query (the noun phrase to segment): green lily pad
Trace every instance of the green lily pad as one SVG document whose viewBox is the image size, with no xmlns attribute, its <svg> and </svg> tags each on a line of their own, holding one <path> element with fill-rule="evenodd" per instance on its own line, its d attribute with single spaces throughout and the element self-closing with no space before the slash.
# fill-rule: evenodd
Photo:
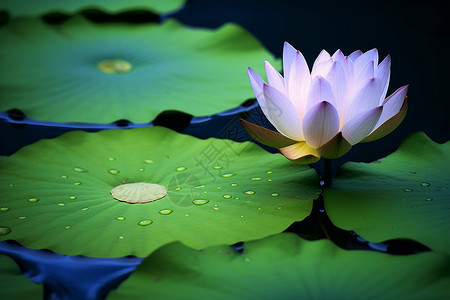
<svg viewBox="0 0 450 300">
<path fill-rule="evenodd" d="M 33 282 L 23 275 L 16 263 L 10 258 L 4 255 L 0 255 L 0 295 L 2 300 L 30 299 L 42 299 L 43 294 L 43 290 L 42 285 L 38 285 Z"/>
<path fill-rule="evenodd" d="M 46 248 L 62 254 L 101 257 L 117 257 L 129 255 L 144 256 L 163 245 L 173 241 L 180 241 L 189 246 L 198 249 L 217 244 L 231 244 L 239 241 L 255 239 L 281 232 L 294 222 L 301 220 L 310 214 L 313 200 L 318 190 L 317 176 L 311 168 L 291 164 L 279 154 L 270 154 L 250 142 L 240 143 L 216 139 L 201 140 L 187 135 L 178 134 L 164 127 L 146 127 L 148 128 L 110 130 L 94 133 L 73 131 L 51 140 L 43 140 L 23 148 L 9 157 L 0 157 L 0 227 L 4 228 L 0 240 L 13 239 L 30 248 Z M 116 186 L 140 182 L 156 184 L 166 188 L 167 194 L 161 198 L 157 196 L 146 203 L 128 203 L 123 195 L 112 197 L 111 192 Z"/>
<path fill-rule="evenodd" d="M 158 299 L 429 299 L 448 299 L 450 295 L 450 259 L 447 255 L 435 253 L 425 253 L 407 256 L 393 256 L 375 252 L 342 250 L 327 240 L 313 241 L 302 240 L 293 234 L 285 233 L 245 244 L 243 254 L 238 253 L 227 247 L 211 247 L 199 252 L 177 243 L 167 245 L 159 249 L 146 259 L 130 277 L 117 290 L 110 293 L 108 299 L 135 299 L 152 297 Z"/>
<path fill-rule="evenodd" d="M 48 25 L 37 19 L 15 19 L 0 29 L 0 94 L 5 95 L 0 103 L 0 110 L 20 109 L 27 117 L 41 121 L 68 122 L 108 123 L 123 119 L 138 123 L 150 122 L 163 111 L 172 110 L 182 111 L 195 116 L 211 115 L 237 106 L 254 96 L 248 84 L 246 69 L 248 65 L 260 65 L 262 70 L 263 66 L 260 62 L 271 56 L 260 43 L 246 31 L 237 25 L 227 24 L 216 30 L 187 28 L 172 19 L 160 24 L 132 24 L 118 23 L 94 24 L 80 17 L 75 17 L 60 25 Z"/>
<path fill-rule="evenodd" d="M 148 10 L 158 14 L 167 13 L 178 9 L 184 4 L 185 0 L 129 0 L 125 1 L 121 0 L 96 1 L 90 0 L 79 0 L 75 1 L 71 0 L 42 0 L 38 1 L 30 0 L 17 0 L 13 1 L 7 0 L 0 0 L 0 10 L 4 9 L 6 10 L 15 16 L 32 16 L 39 15 L 51 12 L 60 12 L 72 14 L 83 9 L 92 8 L 99 9 L 113 13 L 134 9 Z"/>
<path fill-rule="evenodd" d="M 406 139 L 397 151 L 387 157 L 373 163 L 348 163 L 343 166 L 331 186 L 325 190 L 324 199 L 326 209 L 330 218 L 335 225 L 347 230 L 353 230 L 369 241 L 378 242 L 398 238 L 407 238 L 415 240 L 434 250 L 450 253 L 450 224 L 449 220 L 450 208 L 450 187 L 448 179 L 450 178 L 450 142 L 441 145 L 433 142 L 422 132 L 414 134 Z"/>
</svg>

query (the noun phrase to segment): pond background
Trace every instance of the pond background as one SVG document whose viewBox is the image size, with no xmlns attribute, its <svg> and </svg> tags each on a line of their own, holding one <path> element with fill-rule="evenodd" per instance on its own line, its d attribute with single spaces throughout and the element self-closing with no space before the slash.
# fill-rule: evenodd
<svg viewBox="0 0 450 300">
<path fill-rule="evenodd" d="M 373 161 L 395 151 L 403 140 L 413 132 L 423 131 L 436 142 L 442 143 L 450 139 L 450 124 L 448 114 L 450 107 L 447 88 L 448 74 L 447 44 L 449 36 L 450 20 L 445 1 L 409 1 L 405 0 L 387 1 L 297 1 L 279 0 L 275 1 L 203 0 L 188 1 L 184 8 L 171 16 L 188 26 L 197 27 L 216 28 L 228 22 L 235 22 L 249 31 L 262 42 L 264 46 L 276 56 L 281 58 L 283 42 L 287 41 L 302 52 L 310 66 L 321 50 L 325 49 L 331 53 L 340 48 L 346 55 L 358 49 L 364 51 L 377 48 L 382 59 L 389 53 L 392 58 L 391 77 L 388 95 L 403 84 L 409 84 L 408 96 L 409 108 L 405 119 L 395 131 L 382 139 L 369 143 L 355 145 L 350 152 L 335 161 L 335 168 L 347 161 Z M 78 295 L 90 295 L 93 300 L 97 292 L 112 282 L 105 282 L 105 275 L 112 271 L 104 265 L 110 265 L 110 261 L 86 261 L 73 263 L 73 259 L 54 256 L 46 266 L 44 262 L 50 254 L 24 250 L 21 254 L 25 257 L 40 257 L 42 269 L 34 269 L 34 275 L 52 274 L 58 282 L 69 281 L 73 274 L 60 266 L 73 270 L 79 268 L 79 277 L 93 271 L 88 266 L 95 266 L 96 271 L 80 285 L 86 288 Z M 34 128 L 23 126 L 12 126 L 3 120 L 0 124 L 1 155 L 9 155 L 24 145 L 39 139 L 56 136 L 67 130 L 63 128 L 39 126 Z M 238 118 L 234 117 L 215 117 L 213 126 L 200 122 L 190 124 L 184 132 L 202 137 L 211 136 L 220 136 L 221 125 L 228 126 L 230 121 L 236 122 Z M 126 262 L 111 260 L 111 264 L 126 273 L 140 261 L 131 259 Z M 162 123 L 179 123 L 184 126 L 179 119 L 171 119 Z M 251 113 L 260 114 L 259 110 L 255 108 Z M 52 287 L 58 289 L 59 283 Z"/>
</svg>

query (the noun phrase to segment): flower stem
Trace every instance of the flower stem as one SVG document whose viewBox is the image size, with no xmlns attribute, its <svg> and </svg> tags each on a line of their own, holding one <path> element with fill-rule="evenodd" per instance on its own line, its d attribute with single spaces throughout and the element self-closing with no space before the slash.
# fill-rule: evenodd
<svg viewBox="0 0 450 300">
<path fill-rule="evenodd" d="M 331 185 L 332 183 L 332 163 L 331 159 L 324 158 L 324 163 L 323 182 L 323 187 L 327 187 Z"/>
</svg>

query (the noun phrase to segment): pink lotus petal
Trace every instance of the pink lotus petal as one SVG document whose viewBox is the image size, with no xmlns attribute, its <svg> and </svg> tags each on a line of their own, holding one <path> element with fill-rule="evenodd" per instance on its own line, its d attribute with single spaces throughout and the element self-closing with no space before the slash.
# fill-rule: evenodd
<svg viewBox="0 0 450 300">
<path fill-rule="evenodd" d="M 319 102 L 326 101 L 333 104 L 333 106 L 336 101 L 330 83 L 324 78 L 320 76 L 316 76 L 318 77 L 313 78 L 309 91 L 306 102 L 306 107 L 307 111 L 312 107 L 319 103 Z"/>
<path fill-rule="evenodd" d="M 310 83 L 310 75 L 308 66 L 301 52 L 297 51 L 294 59 L 291 66 L 290 71 L 289 78 L 287 82 L 288 92 L 289 97 L 296 107 L 301 117 L 303 117 L 305 113 L 306 109 L 306 102 L 305 100 L 308 94 L 309 87 Z"/>
<path fill-rule="evenodd" d="M 407 93 L 408 87 L 408 85 L 404 85 L 406 86 L 403 86 L 398 89 L 387 98 L 384 100 L 383 105 L 383 111 L 374 129 L 374 130 L 384 123 L 386 121 L 398 113 L 402 107 Z"/>
<path fill-rule="evenodd" d="M 379 106 L 379 101 L 383 88 L 379 79 L 375 78 L 370 78 L 366 83 L 355 95 L 346 109 L 343 120 L 344 124 L 362 112 L 367 111 L 375 107 Z"/>
<path fill-rule="evenodd" d="M 368 136 L 369 133 L 372 132 L 382 113 L 383 108 L 381 105 L 370 110 L 361 113 L 346 123 L 341 129 L 343 136 L 351 145 L 355 145 Z"/>
<path fill-rule="evenodd" d="M 290 68 L 294 59 L 296 55 L 297 50 L 288 43 L 286 42 L 284 43 L 283 54 L 283 72 L 285 80 L 288 80 L 289 75 L 288 75 L 290 72 Z"/>
<path fill-rule="evenodd" d="M 378 65 L 378 53 L 377 49 L 374 48 L 364 53 L 360 56 L 354 61 L 354 66 L 355 70 L 361 70 L 371 61 L 373 61 L 375 66 Z"/>
<path fill-rule="evenodd" d="M 349 59 L 353 62 L 355 62 L 357 58 L 358 58 L 364 53 L 360 50 L 357 50 L 355 51 L 348 56 Z"/>
<path fill-rule="evenodd" d="M 323 76 L 328 72 L 331 67 L 333 61 L 332 60 L 329 53 L 327 51 L 323 50 L 321 52 L 315 61 L 312 68 L 311 74 L 311 78 L 313 78 L 316 76 Z"/>
<path fill-rule="evenodd" d="M 284 80 L 277 70 L 272 66 L 269 62 L 265 61 L 265 67 L 267 78 L 269 85 L 273 86 L 274 87 L 280 91 L 286 94 L 285 83 L 284 85 Z"/>
<path fill-rule="evenodd" d="M 337 111 L 334 106 L 330 103 L 326 101 L 322 101 L 311 108 L 307 112 L 303 120 L 303 132 L 305 139 L 306 143 L 310 146 L 314 148 L 318 148 L 326 143 L 338 133 L 339 129 L 339 117 Z"/>
<path fill-rule="evenodd" d="M 391 58 L 390 58 L 389 54 L 378 66 L 376 69 L 375 76 L 380 79 L 381 83 L 384 87 L 380 100 L 380 106 L 382 102 L 383 102 L 387 92 L 389 84 L 390 78 L 390 77 Z"/>
<path fill-rule="evenodd" d="M 263 88 L 264 96 L 267 106 L 261 106 L 261 108 L 272 124 L 279 132 L 294 140 L 298 141 L 303 140 L 302 127 L 300 116 L 292 102 L 284 94 L 273 87 L 264 83 Z"/>
</svg>

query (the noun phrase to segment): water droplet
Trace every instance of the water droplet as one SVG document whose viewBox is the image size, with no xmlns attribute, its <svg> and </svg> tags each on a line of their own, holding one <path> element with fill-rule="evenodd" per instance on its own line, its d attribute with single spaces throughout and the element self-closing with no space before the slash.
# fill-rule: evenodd
<svg viewBox="0 0 450 300">
<path fill-rule="evenodd" d="M 5 212 L 11 209 L 8 207 L 0 207 L 0 211 Z"/>
<path fill-rule="evenodd" d="M 439 188 L 442 190 L 447 190 L 448 188 L 443 186 Z"/>
<path fill-rule="evenodd" d="M 431 198 L 426 198 L 425 201 L 430 202 L 434 199 Z"/>
<path fill-rule="evenodd" d="M 109 161 L 113 161 L 117 159 L 113 157 L 109 157 L 108 159 Z"/>
<path fill-rule="evenodd" d="M 4 226 L 0 226 L 0 235 L 6 235 L 10 233 L 11 231 L 12 230 L 8 227 Z"/>
<path fill-rule="evenodd" d="M 73 185 L 78 186 L 82 184 L 81 182 L 74 182 Z"/>
<path fill-rule="evenodd" d="M 65 206 L 66 206 L 66 204 L 62 202 L 58 203 L 57 205 L 62 207 Z"/>
<path fill-rule="evenodd" d="M 66 175 L 61 175 L 61 178 L 64 179 L 68 179 L 68 176 Z"/>
<path fill-rule="evenodd" d="M 177 167 L 176 170 L 178 172 L 182 172 L 186 170 L 187 168 L 188 167 L 180 166 L 182 167 Z"/>
<path fill-rule="evenodd" d="M 138 225 L 143 226 L 147 226 L 153 223 L 153 221 L 149 219 L 144 219 L 146 220 L 142 220 L 138 222 Z"/>
<path fill-rule="evenodd" d="M 26 216 L 19 216 L 18 218 L 19 220 L 23 220 L 27 218 Z"/>
<path fill-rule="evenodd" d="M 168 215 L 172 213 L 174 211 L 171 209 L 163 209 L 158 212 L 162 215 Z"/>
<path fill-rule="evenodd" d="M 276 197 L 280 195 L 277 193 L 274 193 L 270 194 L 274 197 Z"/>
<path fill-rule="evenodd" d="M 224 173 L 226 174 L 222 174 L 221 177 L 225 178 L 229 178 L 234 176 L 237 174 L 231 173 Z"/>
<path fill-rule="evenodd" d="M 119 234 L 118 239 L 123 240 L 126 238 L 122 235 L 120 235 Z"/>
<path fill-rule="evenodd" d="M 243 214 L 242 216 L 241 214 L 240 218 L 244 218 Z"/>
<path fill-rule="evenodd" d="M 423 187 L 429 187 L 430 185 L 430 183 L 426 182 L 422 182 L 419 184 Z"/>
<path fill-rule="evenodd" d="M 267 171 L 266 173 L 270 174 L 274 173 L 272 171 Z"/>
<path fill-rule="evenodd" d="M 260 207 L 258 207 L 257 210 L 262 210 L 262 208 Z"/>
<path fill-rule="evenodd" d="M 116 220 L 121 221 L 125 220 L 126 218 L 122 216 L 118 216 L 120 217 L 116 217 Z"/>
<path fill-rule="evenodd" d="M 12 183 L 8 185 L 10 186 L 8 187 L 12 187 L 16 186 Z"/>
<path fill-rule="evenodd" d="M 231 183 L 230 186 L 235 187 L 239 186 L 239 184 L 235 183 Z"/>
<path fill-rule="evenodd" d="M 179 191 L 183 189 L 181 187 L 177 187 L 173 189 L 176 191 Z"/>
<path fill-rule="evenodd" d="M 74 200 L 77 199 L 77 196 L 70 196 L 69 198 L 70 200 Z"/>
<path fill-rule="evenodd" d="M 139 167 L 138 171 L 142 172 L 146 170 L 144 168 L 140 168 Z"/>
<path fill-rule="evenodd" d="M 196 199 L 192 201 L 193 204 L 198 205 L 203 205 L 209 202 L 209 200 L 201 199 Z"/>
<path fill-rule="evenodd" d="M 248 257 L 245 257 L 244 260 L 245 262 L 249 262 L 252 260 Z"/>
<path fill-rule="evenodd" d="M 252 202 L 249 200 L 244 201 L 247 203 L 248 203 Z"/>
<path fill-rule="evenodd" d="M 214 207 L 212 208 L 216 211 L 219 211 L 221 209 L 218 207 Z"/>
<path fill-rule="evenodd" d="M 153 164 L 153 160 L 144 160 L 144 163 L 149 164 Z"/>
<path fill-rule="evenodd" d="M 82 211 L 86 211 L 90 208 L 86 207 L 81 209 Z"/>
<path fill-rule="evenodd" d="M 70 229 L 71 227 L 72 226 L 68 225 L 63 228 L 67 229 Z"/>
<path fill-rule="evenodd" d="M 73 170 L 77 172 L 89 172 L 87 170 L 80 167 L 74 167 Z"/>
<path fill-rule="evenodd" d="M 39 199 L 37 198 L 29 198 L 27 201 L 31 203 L 35 203 L 39 201 Z"/>
<path fill-rule="evenodd" d="M 108 172 L 109 173 L 113 175 L 116 175 L 120 173 L 120 171 L 116 169 L 109 169 Z"/>
<path fill-rule="evenodd" d="M 185 214 L 186 217 L 189 217 L 189 214 Z"/>
<path fill-rule="evenodd" d="M 251 190 L 246 191 L 244 193 L 248 195 L 252 195 L 256 193 L 255 192 Z"/>
<path fill-rule="evenodd" d="M 213 166 L 214 171 L 215 170 L 219 170 L 223 168 L 223 166 L 217 165 L 218 166 Z"/>
<path fill-rule="evenodd" d="M 234 199 L 238 200 L 241 198 L 237 197 Z"/>
<path fill-rule="evenodd" d="M 278 206 L 277 209 L 280 210 L 284 208 L 282 206 Z"/>
<path fill-rule="evenodd" d="M 268 182 L 272 182 L 274 180 L 270 179 L 267 179 Z"/>
<path fill-rule="evenodd" d="M 406 192 L 412 192 L 413 190 L 414 189 L 406 188 L 403 190 Z"/>
<path fill-rule="evenodd" d="M 228 199 L 232 198 L 232 195 L 226 194 L 222 196 L 224 197 L 222 198 Z"/>
<path fill-rule="evenodd" d="M 200 185 L 196 186 L 196 188 L 204 188 L 206 186 L 204 185 Z"/>
<path fill-rule="evenodd" d="M 215 187 L 218 189 L 222 189 L 222 187 L 220 186 Z"/>
<path fill-rule="evenodd" d="M 258 181 L 262 179 L 261 177 L 254 177 L 250 180 L 257 181 Z"/>
</svg>

